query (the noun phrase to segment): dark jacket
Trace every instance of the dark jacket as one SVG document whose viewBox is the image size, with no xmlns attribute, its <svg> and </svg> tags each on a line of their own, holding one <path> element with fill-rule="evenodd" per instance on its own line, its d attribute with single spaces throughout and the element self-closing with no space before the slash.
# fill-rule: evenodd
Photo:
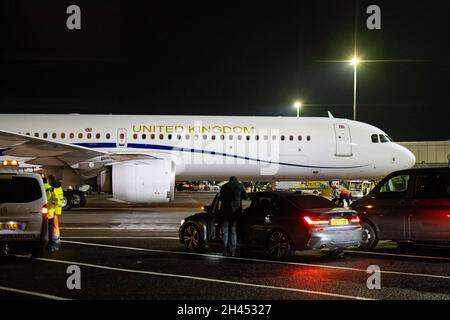
<svg viewBox="0 0 450 320">
<path fill-rule="evenodd" d="M 247 194 L 245 190 L 241 184 L 237 181 L 232 181 L 223 185 L 221 189 L 219 199 L 221 202 L 221 212 L 224 218 L 234 218 L 238 216 L 242 210 L 242 200 L 247 199 Z"/>
</svg>

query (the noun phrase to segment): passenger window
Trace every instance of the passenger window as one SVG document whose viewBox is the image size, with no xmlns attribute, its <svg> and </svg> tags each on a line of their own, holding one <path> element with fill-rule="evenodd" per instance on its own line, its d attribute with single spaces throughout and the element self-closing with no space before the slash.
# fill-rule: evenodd
<svg viewBox="0 0 450 320">
<path fill-rule="evenodd" d="M 377 143 L 379 142 L 378 135 L 376 134 L 375 134 L 371 135 L 372 144 L 373 143 Z"/>
<path fill-rule="evenodd" d="M 188 134 L 186 134 L 185 137 L 186 140 L 189 140 L 190 139 L 190 135 Z"/>
<path fill-rule="evenodd" d="M 246 137 L 247 142 L 248 141 L 250 140 L 250 136 L 248 134 Z"/>
<path fill-rule="evenodd" d="M 56 139 L 57 135 L 56 133 L 52 133 L 52 138 L 55 139 Z"/>
<path fill-rule="evenodd" d="M 151 140 L 154 140 L 155 138 L 155 134 L 151 134 L 150 137 Z"/>
<path fill-rule="evenodd" d="M 223 140 L 225 140 L 225 135 L 220 135 L 220 139 Z"/>
<path fill-rule="evenodd" d="M 294 138 L 291 134 L 289 137 L 290 142 L 291 141 L 295 140 L 294 139 Z"/>
<path fill-rule="evenodd" d="M 160 140 L 163 140 L 164 139 L 164 135 L 162 134 L 160 134 L 159 137 Z"/>
<path fill-rule="evenodd" d="M 109 133 L 106 134 L 106 138 L 108 141 L 111 137 L 111 134 Z"/>
<path fill-rule="evenodd" d="M 120 139 L 122 140 L 126 137 L 125 136 L 122 132 L 120 135 Z M 82 134 L 80 134 L 81 136 L 82 139 Z"/>
<path fill-rule="evenodd" d="M 380 142 L 383 143 L 389 142 L 390 141 L 386 138 L 387 137 L 381 134 L 379 135 L 380 139 Z"/>
<path fill-rule="evenodd" d="M 182 138 L 182 137 L 179 133 L 177 136 L 177 140 L 181 140 Z"/>
<path fill-rule="evenodd" d="M 283 135 L 281 135 L 281 141 L 284 141 L 285 140 L 285 136 Z"/>
<path fill-rule="evenodd" d="M 99 140 L 101 137 L 100 133 L 97 133 L 96 135 L 96 139 Z"/>
<path fill-rule="evenodd" d="M 39 133 L 34 133 L 34 135 L 35 137 L 39 137 Z"/>
<path fill-rule="evenodd" d="M 307 141 L 311 141 L 311 136 L 307 136 Z"/>
<path fill-rule="evenodd" d="M 79 133 L 78 136 L 79 139 L 83 139 L 83 133 Z M 121 139 L 123 139 L 123 134 L 121 134 Z"/>
<path fill-rule="evenodd" d="M 302 136 L 300 134 L 298 137 L 298 141 L 302 141 Z"/>
<path fill-rule="evenodd" d="M 393 197 L 400 196 L 405 195 L 408 189 L 408 184 L 410 180 L 410 175 L 399 175 L 391 178 L 385 183 L 380 187 L 379 191 L 380 195 L 392 196 Z"/>
<path fill-rule="evenodd" d="M 87 139 L 91 139 L 92 138 L 92 134 L 90 133 L 87 134 Z"/>
<path fill-rule="evenodd" d="M 264 135 L 264 141 L 267 141 L 268 139 L 268 135 Z"/>
<path fill-rule="evenodd" d="M 416 179 L 415 194 L 415 198 L 450 198 L 450 174 L 446 173 L 438 173 L 436 174 L 425 174 L 417 175 Z"/>
<path fill-rule="evenodd" d="M 69 137 L 70 139 L 74 139 L 74 133 L 70 133 Z"/>
<path fill-rule="evenodd" d="M 43 136 L 43 138 L 47 139 L 48 137 L 48 133 L 44 133 Z"/>
<path fill-rule="evenodd" d="M 168 140 L 172 140 L 172 134 L 168 134 Z"/>
<path fill-rule="evenodd" d="M 147 138 L 146 134 L 142 134 L 141 138 L 143 139 L 141 140 L 145 140 Z"/>
<path fill-rule="evenodd" d="M 211 140 L 215 140 L 216 138 L 215 134 L 214 136 L 213 134 L 211 137 Z"/>
<path fill-rule="evenodd" d="M 272 140 L 275 141 L 277 140 L 277 136 L 276 135 L 272 135 Z"/>
<path fill-rule="evenodd" d="M 203 140 L 207 140 L 207 135 L 205 134 L 203 134 L 202 137 Z"/>
<path fill-rule="evenodd" d="M 61 135 L 61 139 L 65 139 L 66 135 L 65 133 L 61 133 L 60 137 Z"/>
<path fill-rule="evenodd" d="M 242 136 L 240 135 L 237 136 L 238 140 L 242 140 Z"/>
<path fill-rule="evenodd" d="M 229 135 L 229 139 L 230 141 L 233 140 L 233 135 Z"/>
<path fill-rule="evenodd" d="M 255 138 L 256 141 L 259 141 L 259 135 L 256 135 Z"/>
</svg>

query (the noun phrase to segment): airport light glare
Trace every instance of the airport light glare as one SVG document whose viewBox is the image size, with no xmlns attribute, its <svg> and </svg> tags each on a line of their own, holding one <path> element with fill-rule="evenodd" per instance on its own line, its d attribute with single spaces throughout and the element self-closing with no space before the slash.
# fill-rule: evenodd
<svg viewBox="0 0 450 320">
<path fill-rule="evenodd" d="M 360 59 L 356 56 L 355 56 L 351 58 L 350 63 L 351 65 L 356 66 L 360 63 Z"/>
<path fill-rule="evenodd" d="M 356 120 L 356 96 L 357 78 L 357 67 L 360 62 L 361 62 L 360 58 L 355 55 L 351 58 L 350 63 L 354 69 L 354 75 L 353 98 L 353 120 L 357 121 Z"/>
<path fill-rule="evenodd" d="M 295 100 L 293 107 L 294 105 L 294 109 L 295 107 L 297 111 L 297 117 L 299 117 L 299 111 L 301 108 L 303 104 L 301 103 L 303 102 L 297 100 L 296 102 Z"/>
</svg>

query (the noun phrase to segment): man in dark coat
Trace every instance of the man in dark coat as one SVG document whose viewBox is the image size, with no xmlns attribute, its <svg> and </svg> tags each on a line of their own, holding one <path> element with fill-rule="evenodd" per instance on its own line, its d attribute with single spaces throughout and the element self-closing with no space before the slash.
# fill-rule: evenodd
<svg viewBox="0 0 450 320">
<path fill-rule="evenodd" d="M 221 212 L 223 220 L 222 228 L 223 232 L 224 255 L 228 257 L 228 248 L 232 256 L 235 256 L 237 243 L 237 233 L 236 228 L 239 217 L 242 211 L 242 200 L 247 198 L 247 193 L 236 177 L 230 177 L 229 182 L 222 186 L 219 198 L 221 202 Z"/>
</svg>

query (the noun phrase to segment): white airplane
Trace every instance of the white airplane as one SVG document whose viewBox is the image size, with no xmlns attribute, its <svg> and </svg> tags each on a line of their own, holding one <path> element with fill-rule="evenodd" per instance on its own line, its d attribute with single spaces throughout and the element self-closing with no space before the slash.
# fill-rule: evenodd
<svg viewBox="0 0 450 320">
<path fill-rule="evenodd" d="M 415 157 L 409 150 L 395 143 L 380 129 L 361 122 L 335 118 L 291 117 L 198 116 L 87 115 L 0 114 L 0 156 L 22 160 L 29 164 L 42 166 L 44 170 L 56 172 L 67 184 L 75 183 L 107 173 L 112 177 L 112 190 L 114 198 L 133 203 L 167 202 L 173 199 L 175 179 L 216 180 L 236 176 L 241 179 L 264 180 L 322 180 L 363 179 L 383 176 L 393 171 L 412 167 L 415 163 Z"/>
</svg>

